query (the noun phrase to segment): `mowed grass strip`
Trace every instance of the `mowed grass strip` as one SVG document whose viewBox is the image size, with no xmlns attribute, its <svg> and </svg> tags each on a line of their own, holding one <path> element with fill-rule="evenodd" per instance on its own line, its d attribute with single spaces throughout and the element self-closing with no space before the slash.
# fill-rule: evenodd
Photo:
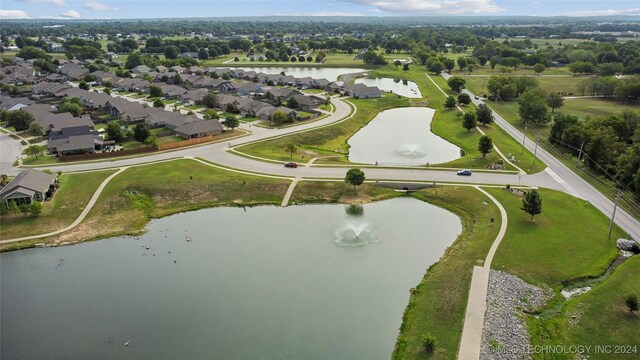
<svg viewBox="0 0 640 360">
<path fill-rule="evenodd" d="M 350 185 L 345 182 L 330 181 L 300 181 L 294 190 L 290 199 L 289 205 L 312 203 L 336 203 L 357 204 L 383 200 L 399 196 L 401 194 L 392 189 L 379 186 L 373 183 L 365 183 L 355 189 Z"/>
<path fill-rule="evenodd" d="M 19 237 L 41 234 L 61 229 L 71 224 L 80 214 L 89 201 L 100 184 L 116 170 L 101 171 L 69 174 L 62 174 L 58 177 L 60 187 L 50 201 L 43 202 L 42 213 L 36 216 L 17 214 L 9 214 L 1 218 L 1 224 L 0 239 L 4 240 Z"/>
<path fill-rule="evenodd" d="M 113 179 L 104 190 L 88 217 L 75 229 L 56 238 L 56 242 L 65 241 L 79 241 L 101 237 L 139 233 L 150 219 L 167 216 L 175 213 L 222 205 L 245 206 L 268 204 L 279 205 L 290 183 L 288 180 L 246 175 L 211 167 L 195 161 L 184 159 L 129 168 Z"/>
<path fill-rule="evenodd" d="M 535 216 L 534 221 L 530 221 L 530 216 L 520 209 L 523 197 L 502 189 L 486 189 L 506 208 L 509 219 L 509 227 L 492 263 L 492 268 L 514 274 L 530 283 L 537 284 L 544 283 L 557 290 L 575 280 L 601 276 L 617 255 L 615 240 L 626 235 L 616 226 L 610 239 L 607 238 L 609 222 L 606 216 L 593 206 L 585 201 L 557 191 L 544 189 L 539 190 L 542 200 L 542 214 Z"/>
<path fill-rule="evenodd" d="M 463 231 L 438 262 L 430 266 L 423 279 L 413 290 L 405 312 L 392 359 L 456 359 L 463 326 L 473 266 L 482 265 L 487 253 L 499 230 L 501 220 L 498 208 L 480 192 L 471 187 L 452 187 L 448 186 L 419 191 L 412 195 L 417 198 L 449 210 L 460 216 L 463 224 Z M 435 337 L 436 343 L 435 351 L 430 358 L 423 350 L 421 336 L 428 333 Z"/>
</svg>

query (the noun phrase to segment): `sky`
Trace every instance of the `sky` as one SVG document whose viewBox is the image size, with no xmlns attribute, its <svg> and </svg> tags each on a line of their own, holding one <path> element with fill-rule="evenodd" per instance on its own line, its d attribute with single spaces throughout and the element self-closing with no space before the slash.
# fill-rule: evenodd
<svg viewBox="0 0 640 360">
<path fill-rule="evenodd" d="M 520 15 L 543 16 L 568 15 L 573 16 L 628 15 L 640 16 L 640 1 L 580 0 L 292 0 L 144 0 L 1 0 L 0 5 L 0 19 L 39 19 L 43 18 L 68 19 L 166 18 L 248 16 L 426 16 L 459 15 Z"/>
</svg>

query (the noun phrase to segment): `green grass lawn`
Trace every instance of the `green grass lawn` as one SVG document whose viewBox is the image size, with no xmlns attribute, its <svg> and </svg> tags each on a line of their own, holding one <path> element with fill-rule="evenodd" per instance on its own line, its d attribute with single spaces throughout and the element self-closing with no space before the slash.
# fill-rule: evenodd
<svg viewBox="0 0 640 360">
<path fill-rule="evenodd" d="M 52 155 L 41 155 L 36 158 L 35 156 L 30 156 L 24 159 L 23 160 L 22 164 L 25 165 L 35 166 L 40 165 L 56 164 L 60 162 L 59 158 Z"/>
<path fill-rule="evenodd" d="M 71 231 L 59 240 L 66 239 L 76 241 L 119 234 L 135 233 L 143 229 L 149 219 L 168 215 L 179 212 L 214 206 L 234 204 L 238 206 L 248 206 L 260 204 L 280 204 L 291 181 L 285 180 L 245 175 L 219 169 L 191 160 L 177 160 L 160 163 L 133 167 L 126 170 L 111 181 L 104 190 L 96 204 L 79 229 Z"/>
<path fill-rule="evenodd" d="M 488 63 L 483 67 L 476 67 L 470 74 L 467 69 L 461 71 L 457 64 L 455 68 L 451 72 L 452 75 L 499 75 L 504 73 L 500 70 L 502 66 L 498 65 L 492 70 Z M 545 75 L 572 75 L 568 67 L 548 67 L 540 74 Z M 538 75 L 533 69 L 533 67 L 520 67 L 516 69 L 510 68 L 506 74 L 515 75 Z"/>
<path fill-rule="evenodd" d="M 57 230 L 71 224 L 79 215 L 101 182 L 114 172 L 112 169 L 103 171 L 71 174 L 63 174 L 58 177 L 60 183 L 60 187 L 51 200 L 43 203 L 42 213 L 38 216 L 11 215 L 2 217 L 2 230 L 0 233 L 0 239 L 7 239 L 44 233 Z"/>
<path fill-rule="evenodd" d="M 586 77 L 574 76 L 549 76 L 542 75 L 538 76 L 531 76 L 540 83 L 540 88 L 541 88 L 548 92 L 557 92 L 567 94 L 579 95 L 576 89 L 578 82 Z M 486 86 L 489 80 L 490 76 L 464 76 L 466 83 L 465 87 L 475 94 L 481 96 L 488 95 L 488 91 Z"/>
<path fill-rule="evenodd" d="M 488 189 L 503 205 L 508 212 L 509 224 L 506 235 L 497 251 L 492 265 L 494 269 L 505 271 L 516 275 L 531 283 L 544 283 L 556 289 L 573 280 L 598 276 L 602 274 L 617 255 L 615 240 L 626 235 L 616 226 L 611 241 L 607 239 L 609 221 L 598 209 L 582 200 L 560 192 L 544 189 L 539 190 L 543 201 L 542 214 L 535 217 L 534 222 L 530 221 L 529 215 L 520 210 L 521 197 L 501 189 Z"/>
<path fill-rule="evenodd" d="M 463 232 L 449 248 L 441 259 L 429 268 L 420 284 L 413 290 L 404 317 L 392 359 L 456 359 L 463 326 L 473 266 L 482 264 L 485 257 L 500 228 L 500 216 L 498 208 L 480 192 L 470 187 L 439 187 L 435 189 L 423 190 L 413 195 L 418 198 L 449 210 L 461 217 L 463 225 Z M 430 358 L 421 349 L 421 335 L 429 333 L 436 338 L 436 350 Z M 491 205 L 483 205 L 486 201 Z"/>
</svg>

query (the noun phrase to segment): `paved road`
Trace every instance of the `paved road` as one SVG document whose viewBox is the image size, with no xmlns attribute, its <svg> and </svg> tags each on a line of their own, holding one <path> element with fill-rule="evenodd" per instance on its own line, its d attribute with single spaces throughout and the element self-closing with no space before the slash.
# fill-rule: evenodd
<svg viewBox="0 0 640 360">
<path fill-rule="evenodd" d="M 14 139 L 8 134 L 4 133 L 0 133 L 0 173 L 5 174 L 14 175 L 17 169 L 13 168 L 13 164 L 21 154 L 21 146 L 20 141 Z"/>
<path fill-rule="evenodd" d="M 607 216 L 611 216 L 614 207 L 614 203 L 560 161 L 540 146 L 537 150 L 538 157 L 542 161 L 549 167 L 548 172 L 553 177 L 561 184 L 565 192 L 569 193 L 584 199 L 590 202 Z M 619 207 L 616 213 L 616 222 L 620 227 L 634 238 L 640 241 L 640 222 L 628 213 Z M 524 134 L 517 129 L 502 117 L 494 111 L 495 122 L 515 139 L 524 139 Z M 535 141 L 528 138 L 525 142 L 525 147 L 533 153 L 535 146 Z M 477 105 L 484 103 L 482 99 L 475 99 L 474 94 L 467 90 L 463 90 L 470 95 L 474 104 Z M 446 79 L 451 76 L 443 72 L 442 76 Z"/>
</svg>

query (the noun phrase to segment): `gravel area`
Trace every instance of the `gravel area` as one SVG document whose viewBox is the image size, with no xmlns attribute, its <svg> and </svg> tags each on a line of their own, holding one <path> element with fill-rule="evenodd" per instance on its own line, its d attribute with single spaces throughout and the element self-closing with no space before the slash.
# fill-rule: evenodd
<svg viewBox="0 0 640 360">
<path fill-rule="evenodd" d="M 530 340 L 523 317 L 523 311 L 531 311 L 543 305 L 554 294 L 551 289 L 544 290 L 538 287 L 528 284 L 516 276 L 495 270 L 491 270 L 489 278 L 487 297 L 487 309 L 485 315 L 480 356 L 480 360 L 503 360 L 528 359 L 532 358 L 527 352 L 527 348 L 530 344 Z"/>
</svg>

